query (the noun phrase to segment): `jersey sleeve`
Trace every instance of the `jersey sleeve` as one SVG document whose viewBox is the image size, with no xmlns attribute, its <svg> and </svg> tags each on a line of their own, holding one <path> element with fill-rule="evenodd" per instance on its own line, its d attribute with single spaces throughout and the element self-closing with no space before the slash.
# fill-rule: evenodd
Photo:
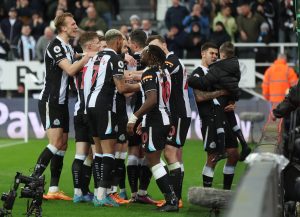
<svg viewBox="0 0 300 217">
<path fill-rule="evenodd" d="M 165 62 L 166 69 L 167 69 L 170 75 L 172 75 L 176 73 L 178 73 L 179 69 L 180 69 L 180 65 L 179 61 L 177 61 L 173 58 L 169 58 L 171 59 L 167 59 Z"/>
<path fill-rule="evenodd" d="M 153 90 L 155 90 L 156 92 L 157 88 L 156 82 L 157 84 L 156 74 L 153 72 L 145 71 L 142 76 L 141 81 L 142 87 L 144 91 L 145 92 Z"/>
<path fill-rule="evenodd" d="M 124 62 L 120 57 L 116 55 L 112 60 L 110 65 L 112 73 L 113 76 L 122 75 L 124 75 Z"/>
<path fill-rule="evenodd" d="M 50 54 L 50 55 L 57 65 L 61 60 L 62 60 L 66 58 L 67 58 L 65 50 L 62 46 L 61 44 L 54 44 L 50 46 L 47 49 L 48 54 Z"/>
</svg>

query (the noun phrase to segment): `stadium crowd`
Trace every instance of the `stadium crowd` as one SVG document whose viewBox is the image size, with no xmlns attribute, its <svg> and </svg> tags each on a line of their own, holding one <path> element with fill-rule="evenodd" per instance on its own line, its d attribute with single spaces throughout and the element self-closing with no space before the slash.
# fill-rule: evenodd
<svg viewBox="0 0 300 217">
<path fill-rule="evenodd" d="M 219 45 L 228 40 L 235 42 L 261 42 L 265 43 L 274 42 L 296 42 L 296 35 L 294 29 L 295 14 L 292 0 L 255 0 L 251 1 L 245 0 L 187 0 L 183 1 L 177 0 L 172 0 L 172 6 L 166 10 L 164 23 L 165 28 L 158 33 L 167 32 L 164 36 L 167 42 L 168 48 L 181 58 L 199 58 L 199 50 L 206 41 L 211 41 Z M 142 19 L 137 15 L 131 15 L 129 22 L 121 19 L 119 0 L 84 0 L 80 1 L 72 0 L 58 0 L 54 1 L 40 0 L 23 0 L 11 1 L 1 0 L 0 5 L 0 21 L 1 25 L 0 40 L 0 58 L 10 60 L 20 59 L 25 60 L 36 60 L 43 61 L 43 53 L 49 41 L 54 38 L 55 30 L 53 20 L 55 16 L 67 11 L 72 13 L 81 30 L 80 34 L 84 31 L 98 31 L 103 34 L 115 24 L 120 27 L 121 32 L 126 34 L 135 29 L 143 29 L 149 35 L 156 33 L 151 25 L 156 13 L 157 1 L 150 0 L 154 15 L 149 19 Z M 239 50 L 239 58 L 257 58 L 260 62 L 273 61 L 276 57 L 277 52 L 269 48 L 244 48 Z M 79 34 L 72 44 L 77 47 Z M 295 48 L 290 57 L 296 56 Z"/>
</svg>

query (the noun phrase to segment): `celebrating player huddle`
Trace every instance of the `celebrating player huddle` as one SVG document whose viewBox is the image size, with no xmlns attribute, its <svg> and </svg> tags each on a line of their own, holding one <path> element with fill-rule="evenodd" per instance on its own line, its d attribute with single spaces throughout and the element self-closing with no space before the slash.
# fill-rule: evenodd
<svg viewBox="0 0 300 217">
<path fill-rule="evenodd" d="M 184 171 L 182 156 L 183 148 L 191 121 L 191 110 L 188 94 L 187 73 L 183 64 L 172 52 L 168 51 L 164 38 L 158 35 L 149 37 L 141 30 L 134 30 L 130 35 L 128 40 L 120 31 L 113 29 L 107 31 L 104 37 L 100 37 L 94 32 L 86 32 L 81 35 L 79 42 L 83 51 L 83 55 L 75 54 L 68 41 L 73 37 L 77 29 L 76 24 L 71 14 L 65 13 L 55 18 L 59 36 L 48 46 L 45 56 L 46 70 L 45 86 L 42 92 L 39 104 L 41 117 L 49 139 L 49 143 L 39 157 L 33 175 L 40 176 L 51 160 L 51 184 L 46 199 L 71 199 L 58 189 L 58 185 L 63 158 L 67 145 L 68 121 L 68 87 L 70 82 L 74 82 L 77 90 L 77 102 L 75 106 L 74 121 L 76 145 L 76 152 L 72 167 L 74 190 L 73 202 L 93 202 L 94 206 L 111 206 L 116 207 L 121 204 L 138 202 L 157 205 L 159 211 L 168 212 L 178 211 L 182 204 L 181 196 Z M 151 198 L 147 191 L 152 174 L 164 197 L 163 201 L 156 201 Z M 126 193 L 125 184 L 126 169 L 124 165 L 128 149 L 127 170 L 131 193 L 129 200 Z M 94 193 L 90 192 L 89 186 L 92 173 L 94 178 Z M 163 152 L 167 166 L 167 171 L 161 157 Z M 129 55 L 127 44 L 132 53 Z M 120 192 L 116 192 L 119 186 Z"/>
</svg>

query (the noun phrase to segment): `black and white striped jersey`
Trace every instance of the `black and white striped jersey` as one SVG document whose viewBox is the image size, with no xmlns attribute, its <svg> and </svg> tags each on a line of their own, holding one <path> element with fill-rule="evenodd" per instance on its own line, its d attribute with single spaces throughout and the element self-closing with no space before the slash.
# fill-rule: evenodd
<svg viewBox="0 0 300 217">
<path fill-rule="evenodd" d="M 74 51 L 70 44 L 66 44 L 58 35 L 52 42 L 50 42 L 45 52 L 45 58 L 44 56 L 45 64 L 45 71 L 44 86 L 42 90 L 40 95 L 40 99 L 51 103 L 58 104 L 68 104 L 68 89 L 70 80 L 70 76 L 59 67 L 58 65 L 60 61 L 66 58 L 68 59 L 70 63 L 73 63 Z"/>
<path fill-rule="evenodd" d="M 183 64 L 176 55 L 175 56 L 173 52 L 169 52 L 166 57 L 165 66 L 171 77 L 172 87 L 172 89 L 170 99 L 170 108 L 171 116 L 183 118 L 181 117 L 191 117 L 191 108 L 188 94 L 188 90 L 187 73 L 185 66 Z"/>
<path fill-rule="evenodd" d="M 74 81 L 77 92 L 77 100 L 75 104 L 74 116 L 78 115 L 79 114 L 85 114 L 86 112 L 85 106 L 86 104 L 86 100 L 89 93 L 90 93 L 92 76 L 92 69 L 94 61 L 94 58 L 90 58 L 87 64 L 81 69 L 79 73 L 77 73 L 74 77 Z"/>
<path fill-rule="evenodd" d="M 89 108 L 98 107 L 102 107 L 100 108 L 116 112 L 116 104 L 115 100 L 116 96 L 116 89 L 115 84 L 112 77 L 119 75 L 124 75 L 124 62 L 117 54 L 113 49 L 106 48 L 97 55 L 93 65 L 93 70 L 91 84 L 91 91 L 88 97 L 88 101 L 87 105 Z"/>
<path fill-rule="evenodd" d="M 158 68 L 146 68 L 142 76 L 141 83 L 143 95 L 143 104 L 147 98 L 145 94 L 149 91 L 156 91 L 157 97 L 157 103 L 153 109 L 149 112 L 143 116 L 142 126 L 145 127 L 156 125 L 170 125 L 170 121 L 169 102 L 171 90 L 171 78 L 166 70 L 166 74 L 161 72 Z"/>
</svg>

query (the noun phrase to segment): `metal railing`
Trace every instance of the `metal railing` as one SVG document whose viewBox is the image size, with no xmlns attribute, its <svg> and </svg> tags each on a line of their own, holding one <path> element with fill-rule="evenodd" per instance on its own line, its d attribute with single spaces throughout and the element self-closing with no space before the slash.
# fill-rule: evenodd
<svg viewBox="0 0 300 217">
<path fill-rule="evenodd" d="M 272 159 L 264 159 L 264 160 L 255 162 L 249 167 L 245 175 L 239 185 L 230 207 L 225 216 L 228 217 L 277 217 L 282 216 L 283 210 L 283 193 L 281 189 L 281 173 L 277 162 Z M 260 154 L 268 152 L 268 153 L 279 154 L 281 145 L 281 132 L 278 130 L 281 123 L 282 122 L 279 121 L 275 122 L 270 122 L 267 124 L 258 147 L 255 152 Z"/>
</svg>

